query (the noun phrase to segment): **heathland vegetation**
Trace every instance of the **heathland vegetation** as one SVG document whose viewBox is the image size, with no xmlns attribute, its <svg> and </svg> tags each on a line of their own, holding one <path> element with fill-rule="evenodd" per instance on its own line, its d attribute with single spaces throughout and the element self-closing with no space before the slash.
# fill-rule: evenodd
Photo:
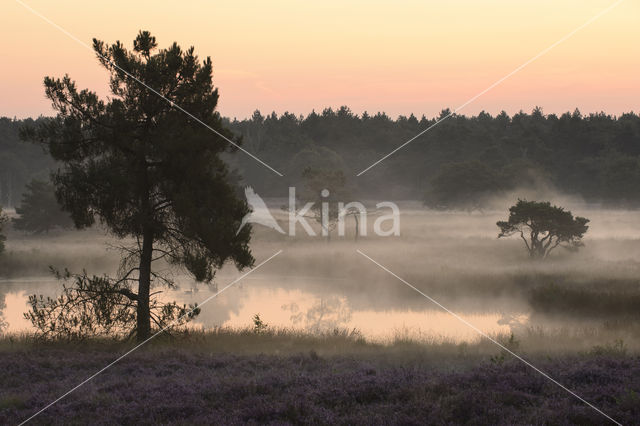
<svg viewBox="0 0 640 426">
<path fill-rule="evenodd" d="M 349 335 L 308 336 L 289 333 L 220 330 L 209 334 L 177 337 L 132 354 L 111 368 L 82 391 L 70 395 L 36 418 L 43 423 L 82 423 L 89 417 L 97 424 L 172 424 L 197 423 L 254 424 L 479 424 L 602 424 L 602 419 L 589 407 L 506 354 L 489 355 L 492 350 L 488 343 L 474 345 L 397 343 L 390 347 L 367 343 Z M 123 348 L 110 342 L 87 343 L 82 346 L 63 344 L 45 346 L 16 341 L 0 346 L 3 367 L 0 379 L 7 386 L 0 396 L 0 421 L 7 423 L 27 417 L 112 361 Z M 558 357 L 534 356 L 530 359 L 540 368 L 623 424 L 634 424 L 640 415 L 640 362 L 626 355 L 623 346 L 597 347 L 589 354 Z M 511 348 L 520 351 L 512 340 Z"/>
</svg>

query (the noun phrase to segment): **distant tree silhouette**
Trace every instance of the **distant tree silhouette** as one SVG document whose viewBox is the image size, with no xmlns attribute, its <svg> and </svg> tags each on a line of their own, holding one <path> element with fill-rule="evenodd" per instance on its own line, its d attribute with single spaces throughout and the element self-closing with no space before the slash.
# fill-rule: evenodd
<svg viewBox="0 0 640 426">
<path fill-rule="evenodd" d="M 55 189 L 50 182 L 35 179 L 26 185 L 26 191 L 22 196 L 20 207 L 16 207 L 16 212 L 20 217 L 12 219 L 13 228 L 36 234 L 47 233 L 51 230 L 57 227 L 67 229 L 73 227 L 73 222 L 68 213 L 62 210 L 55 196 Z"/>
<path fill-rule="evenodd" d="M 530 257 L 536 259 L 545 259 L 556 247 L 561 246 L 570 250 L 576 250 L 583 245 L 582 238 L 589 228 L 586 224 L 590 221 L 583 217 L 573 217 L 570 211 L 566 211 L 561 207 L 553 206 L 548 202 L 542 202 L 520 200 L 509 209 L 510 214 L 507 221 L 498 221 L 497 226 L 501 229 L 498 238 L 519 235 L 524 242 Z"/>
<path fill-rule="evenodd" d="M 54 167 L 54 160 L 38 146 L 21 142 L 19 136 L 19 128 L 25 125 L 34 124 L 34 120 L 30 118 L 19 120 L 12 118 L 1 117 L 0 122 L 0 205 L 7 207 L 13 207 L 19 201 L 19 197 L 24 191 L 26 185 L 32 178 L 47 178 L 50 170 Z M 45 120 L 47 118 L 38 118 L 35 122 Z"/>
<path fill-rule="evenodd" d="M 238 195 L 238 189 L 230 183 L 230 171 L 219 155 L 231 149 L 229 143 L 173 106 L 178 105 L 228 138 L 234 137 L 215 110 L 219 95 L 212 82 L 212 63 L 210 58 L 200 61 L 192 48 L 183 51 L 175 42 L 169 48 L 158 50 L 156 40 L 149 32 L 141 31 L 133 42 L 133 51 L 129 51 L 119 41 L 109 46 L 94 38 L 93 46 L 99 61 L 110 74 L 111 97 L 105 101 L 89 90 L 79 91 L 69 76 L 59 79 L 45 77 L 45 91 L 59 115 L 39 126 L 24 129 L 22 137 L 39 141 L 62 166 L 52 177 L 57 197 L 78 228 L 92 226 L 97 218 L 118 238 L 134 238 L 135 244 L 125 249 L 118 283 L 137 283 L 137 292 L 119 292 L 136 303 L 136 333 L 139 340 L 145 340 L 151 333 L 150 288 L 153 284 L 170 282 L 152 268 L 152 263 L 161 260 L 177 267 L 183 267 L 199 281 L 211 281 L 217 269 L 230 259 L 241 269 L 250 266 L 254 260 L 248 247 L 251 229 L 246 225 L 236 237 L 236 230 L 249 207 Z M 159 92 L 172 102 L 166 101 L 111 64 L 116 65 Z"/>
<path fill-rule="evenodd" d="M 323 234 L 329 241 L 332 230 L 334 229 L 339 217 L 338 202 L 343 201 L 347 198 L 346 177 L 341 170 L 334 170 L 320 169 L 308 167 L 303 171 L 302 176 L 304 184 L 300 197 L 303 201 L 314 203 L 311 209 L 312 215 L 321 226 Z"/>
</svg>

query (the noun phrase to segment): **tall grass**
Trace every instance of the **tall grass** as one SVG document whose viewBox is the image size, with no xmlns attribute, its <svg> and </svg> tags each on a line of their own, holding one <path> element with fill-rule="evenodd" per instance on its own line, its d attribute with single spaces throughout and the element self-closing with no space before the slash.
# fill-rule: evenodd
<svg viewBox="0 0 640 426">
<path fill-rule="evenodd" d="M 283 328 L 269 328 L 259 331 L 252 327 L 240 328 L 218 327 L 207 330 L 188 329 L 169 334 L 163 333 L 149 341 L 139 350 L 154 352 L 187 352 L 191 353 L 253 355 L 259 354 L 287 356 L 300 353 L 312 353 L 322 357 L 347 356 L 372 360 L 405 362 L 412 361 L 427 362 L 444 366 L 462 361 L 486 360 L 506 352 L 493 342 L 483 337 L 473 342 L 457 342 L 443 338 L 418 339 L 409 334 L 399 333 L 387 342 L 378 342 L 365 339 L 358 330 L 339 329 L 323 332 L 312 332 Z M 618 332 L 609 328 L 597 328 L 546 330 L 538 327 L 521 330 L 518 334 L 497 334 L 490 337 L 505 347 L 519 354 L 534 357 L 562 356 L 609 352 L 622 352 L 632 355 L 640 354 L 640 346 L 635 339 L 630 339 L 628 331 Z M 125 351 L 137 345 L 133 340 L 93 339 L 78 341 L 45 341 L 35 338 L 31 333 L 7 334 L 0 337 L 0 353 L 48 349 L 79 352 L 103 351 L 118 353 Z"/>
</svg>

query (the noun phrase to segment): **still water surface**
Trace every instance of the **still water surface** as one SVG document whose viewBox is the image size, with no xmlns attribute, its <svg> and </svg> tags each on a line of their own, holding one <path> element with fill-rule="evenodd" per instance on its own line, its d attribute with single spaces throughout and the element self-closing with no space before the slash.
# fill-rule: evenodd
<svg viewBox="0 0 640 426">
<path fill-rule="evenodd" d="M 211 299 L 202 307 L 202 312 L 194 324 L 207 328 L 218 326 L 239 327 L 253 327 L 252 317 L 257 314 L 271 327 L 313 331 L 330 331 L 336 328 L 356 329 L 369 339 L 382 342 L 389 341 L 396 337 L 409 337 L 419 339 L 444 339 L 454 341 L 476 341 L 479 337 L 476 332 L 448 313 L 438 308 L 434 309 L 428 305 L 432 303 L 425 299 L 425 306 L 423 310 L 395 308 L 381 310 L 354 308 L 350 302 L 348 295 L 319 295 L 308 291 L 273 285 L 274 281 L 280 283 L 285 279 L 281 276 L 276 280 L 272 277 L 246 277 L 243 281 L 230 288 L 218 296 Z M 32 325 L 22 317 L 27 308 L 28 295 L 36 293 L 54 296 L 60 288 L 60 283 L 54 280 L 25 279 L 2 282 L 2 286 L 9 290 L 4 297 L 5 304 L 2 314 L 8 332 L 30 331 Z M 526 324 L 527 314 L 486 313 L 459 313 L 461 317 L 486 333 L 509 333 L 515 322 Z M 215 289 L 202 284 L 196 285 L 191 284 L 175 289 L 165 289 L 162 298 L 168 301 L 190 304 L 201 303 L 216 293 Z M 288 280 L 303 279 L 307 281 L 321 278 L 307 277 L 289 277 Z"/>
</svg>

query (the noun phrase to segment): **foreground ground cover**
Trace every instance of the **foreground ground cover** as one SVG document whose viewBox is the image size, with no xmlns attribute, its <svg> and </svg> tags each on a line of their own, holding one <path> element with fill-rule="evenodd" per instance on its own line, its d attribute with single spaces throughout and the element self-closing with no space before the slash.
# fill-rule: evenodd
<svg viewBox="0 0 640 426">
<path fill-rule="evenodd" d="M 390 347 L 381 347 L 342 337 L 324 340 L 318 349 L 295 353 L 295 348 L 313 346 L 311 339 L 295 346 L 291 341 L 272 339 L 282 345 L 282 352 L 273 345 L 267 353 L 251 350 L 240 350 L 235 354 L 218 350 L 202 342 L 189 348 L 169 340 L 135 352 L 34 419 L 34 424 L 246 424 L 328 423 L 349 424 L 606 424 L 605 418 L 528 367 L 501 352 L 487 357 L 480 350 L 467 354 L 429 356 L 429 346 L 395 344 Z M 0 424 L 19 423 L 115 359 L 123 349 L 122 344 L 32 344 L 4 342 L 0 353 Z M 640 419 L 640 358 L 609 347 L 586 353 L 553 357 L 533 357 L 537 366 L 623 424 L 636 424 Z"/>
</svg>

